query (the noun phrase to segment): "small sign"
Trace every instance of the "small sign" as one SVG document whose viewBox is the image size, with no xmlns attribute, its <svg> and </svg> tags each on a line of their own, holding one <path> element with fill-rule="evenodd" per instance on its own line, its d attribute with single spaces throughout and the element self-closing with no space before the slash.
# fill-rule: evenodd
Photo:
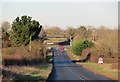
<svg viewBox="0 0 120 82">
<path fill-rule="evenodd" d="M 98 62 L 99 64 L 103 64 L 103 58 L 99 57 L 101 58 L 98 58 Z"/>
</svg>

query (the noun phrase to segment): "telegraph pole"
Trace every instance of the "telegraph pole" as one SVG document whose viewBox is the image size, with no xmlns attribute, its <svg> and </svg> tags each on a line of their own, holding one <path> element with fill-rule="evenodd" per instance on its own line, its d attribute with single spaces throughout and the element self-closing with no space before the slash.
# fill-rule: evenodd
<svg viewBox="0 0 120 82">
<path fill-rule="evenodd" d="M 30 37 L 30 45 L 29 49 L 31 52 L 31 34 Z"/>
<path fill-rule="evenodd" d="M 31 41 L 32 37 L 31 32 L 31 26 L 30 28 L 30 41 L 29 45 L 30 44 L 29 49 L 31 52 Z"/>
</svg>

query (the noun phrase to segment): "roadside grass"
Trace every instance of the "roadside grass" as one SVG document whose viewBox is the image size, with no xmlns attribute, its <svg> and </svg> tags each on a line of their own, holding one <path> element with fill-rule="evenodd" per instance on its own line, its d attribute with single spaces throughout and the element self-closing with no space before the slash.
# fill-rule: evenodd
<svg viewBox="0 0 120 82">
<path fill-rule="evenodd" d="M 7 54 L 12 55 L 16 53 L 16 48 L 12 47 L 10 47 L 2 49 L 2 53 L 3 55 Z"/>
<path fill-rule="evenodd" d="M 82 66 L 86 69 L 96 74 L 98 74 L 104 76 L 113 80 L 118 80 L 118 73 L 120 73 L 120 71 L 117 70 L 119 69 L 113 69 L 111 68 L 112 64 L 105 63 L 103 64 L 93 63 L 87 62 L 89 63 L 76 63 Z"/>
<path fill-rule="evenodd" d="M 87 70 L 88 70 L 96 74 L 104 76 L 113 80 L 118 80 L 118 76 L 120 73 L 120 71 L 118 71 L 118 63 L 117 62 L 115 63 L 109 63 L 99 64 L 96 62 L 97 63 L 87 62 L 81 63 L 83 62 L 78 62 L 75 64 L 79 64 L 80 65 Z M 82 57 L 78 56 L 73 55 L 73 54 L 70 50 L 70 49 L 69 47 L 66 51 L 68 56 L 69 56 L 71 60 L 78 60 Z"/>
<path fill-rule="evenodd" d="M 52 53 L 51 51 L 47 57 L 47 63 L 52 63 Z"/>
<path fill-rule="evenodd" d="M 38 65 L 36 69 L 36 67 L 30 67 L 28 68 L 28 72 L 24 73 L 23 71 L 22 74 L 33 76 L 42 77 L 41 79 L 47 79 L 48 75 L 49 77 L 49 73 L 50 73 L 52 68 L 50 67 L 53 67 L 49 64 L 47 65 Z"/>
<path fill-rule="evenodd" d="M 14 74 L 7 73 L 7 77 L 6 74 L 3 74 L 6 76 L 3 76 L 8 78 L 3 78 L 3 80 L 46 80 L 48 78 L 50 71 L 51 73 L 52 65 L 50 64 L 37 64 L 39 65 L 31 66 L 11 66 L 4 68 L 6 70 L 12 72 L 10 73 L 14 73 L 18 76 L 13 75 Z M 11 77 L 12 76 L 12 79 Z M 15 78 L 16 77 L 18 78 Z"/>
<path fill-rule="evenodd" d="M 51 64 L 52 55 L 50 51 L 47 55 L 48 57 L 49 58 L 45 61 L 47 62 L 42 62 L 36 63 L 29 65 L 25 66 L 27 65 L 22 65 L 18 66 L 17 64 L 14 65 L 4 66 L 3 69 L 5 72 L 3 74 L 3 80 L 36 80 L 41 81 L 42 80 L 46 80 L 51 72 L 52 68 L 52 62 Z M 5 53 L 5 59 L 7 57 Z M 14 58 L 16 57 L 11 56 Z"/>
</svg>

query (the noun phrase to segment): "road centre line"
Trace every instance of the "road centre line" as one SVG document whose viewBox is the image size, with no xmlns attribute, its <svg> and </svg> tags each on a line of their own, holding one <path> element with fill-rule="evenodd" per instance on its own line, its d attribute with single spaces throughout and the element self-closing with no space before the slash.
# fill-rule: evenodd
<svg viewBox="0 0 120 82">
<path fill-rule="evenodd" d="M 65 67 L 68 68 L 71 73 L 75 76 L 79 78 L 80 80 L 84 80 L 84 82 L 86 81 L 80 77 L 78 76 L 80 75 L 76 75 L 69 67 Z"/>
</svg>

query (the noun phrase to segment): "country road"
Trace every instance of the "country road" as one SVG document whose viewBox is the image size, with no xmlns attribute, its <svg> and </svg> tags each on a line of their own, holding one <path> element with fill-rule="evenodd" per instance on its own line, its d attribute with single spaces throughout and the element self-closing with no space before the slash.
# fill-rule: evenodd
<svg viewBox="0 0 120 82">
<path fill-rule="evenodd" d="M 48 81 L 56 81 L 54 82 L 62 80 L 63 82 L 63 80 L 67 80 L 75 82 L 79 81 L 77 82 L 85 82 L 89 80 L 89 81 L 91 80 L 93 82 L 101 81 L 108 82 L 114 82 L 112 81 L 111 80 L 99 75 L 97 75 L 93 73 L 88 71 L 81 66 L 74 63 L 73 63 L 67 55 L 66 52 L 60 52 L 59 49 L 55 48 L 51 49 L 53 50 L 53 68 L 51 73 L 49 77 L 48 76 Z"/>
</svg>

